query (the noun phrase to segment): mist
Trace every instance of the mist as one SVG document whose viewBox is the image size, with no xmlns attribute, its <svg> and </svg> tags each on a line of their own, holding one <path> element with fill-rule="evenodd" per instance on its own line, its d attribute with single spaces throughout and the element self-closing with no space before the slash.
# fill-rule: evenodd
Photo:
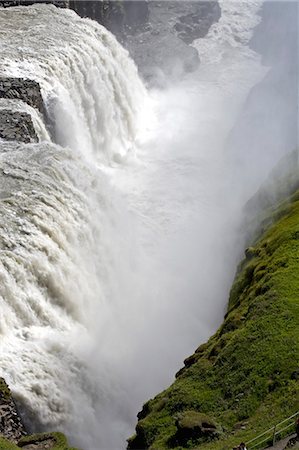
<svg viewBox="0 0 299 450">
<path fill-rule="evenodd" d="M 57 311 L 49 327 L 42 335 L 32 330 L 32 352 L 40 339 L 42 344 L 32 367 L 17 377 L 7 354 L 5 365 L 18 400 L 25 411 L 31 410 L 30 427 L 37 430 L 59 427 L 71 437 L 71 442 L 88 449 L 125 449 L 125 440 L 133 431 L 136 415 L 144 402 L 169 385 L 186 357 L 215 332 L 223 317 L 236 267 L 242 257 L 248 230 L 243 228 L 244 206 L 283 157 L 297 146 L 297 2 L 267 2 L 261 25 L 261 2 L 221 2 L 222 15 L 219 22 L 214 24 L 205 38 L 196 40 L 192 45 L 199 52 L 200 66 L 189 74 L 177 63 L 169 69 L 170 77 L 159 71 L 156 80 L 140 82 L 133 67 L 111 37 L 103 35 L 113 50 L 106 52 L 104 80 L 110 79 L 106 73 L 117 73 L 125 62 L 128 85 L 125 74 L 113 81 L 104 94 L 97 92 L 97 70 L 90 75 L 88 86 L 96 93 L 97 107 L 86 93 L 81 71 L 62 87 L 54 83 L 47 98 L 47 106 L 52 122 L 56 123 L 55 144 L 48 144 L 49 166 L 55 172 L 58 185 L 68 186 L 67 214 L 54 215 L 53 222 L 62 233 L 55 266 L 49 268 L 46 260 L 44 270 L 63 287 L 60 298 L 64 313 L 58 320 Z M 93 128 L 101 115 L 105 118 L 105 138 L 100 146 Z M 25 378 L 30 369 L 37 380 L 41 379 L 44 391 L 41 395 L 39 382 L 27 386 Z M 53 66 L 46 76 L 37 74 L 46 93 Z M 18 342 L 15 354 L 24 358 L 28 351 Z M 50 390 L 55 393 L 55 406 L 44 399 Z M 80 102 L 72 99 L 77 82 L 80 86 Z M 114 116 L 114 91 L 121 104 Z M 134 87 L 140 108 L 134 108 Z M 133 146 L 131 128 L 138 129 Z M 118 59 L 119 65 L 110 64 L 111 55 Z M 30 65 L 17 70 L 33 73 Z M 109 99 L 107 111 L 102 107 L 103 99 Z M 116 116 L 118 124 L 109 131 L 110 121 L 114 122 Z M 58 154 L 63 161 L 63 171 L 57 163 Z M 52 283 L 47 294 L 52 303 Z M 45 368 L 48 355 L 52 369 Z M 43 166 L 37 164 L 36 171 L 44 172 Z M 75 115 L 72 128 L 69 124 L 71 115 Z M 76 205 L 74 216 L 69 205 Z M 60 152 L 61 146 L 73 149 Z M 29 170 L 30 160 L 23 163 Z M 273 37 L 274 29 L 280 45 Z M 45 64 L 41 56 L 40 69 Z"/>
<path fill-rule="evenodd" d="M 266 6 L 266 24 L 255 34 L 255 41 L 251 40 L 254 28 L 261 20 L 259 13 L 261 4 L 222 3 L 222 16 L 218 24 L 214 24 L 206 38 L 197 40 L 194 44 L 202 63 L 194 73 L 183 75 L 177 64 L 172 67 L 172 77 L 164 77 L 162 72 L 148 87 L 148 114 L 144 117 L 135 155 L 130 155 L 119 164 L 105 170 L 111 190 L 109 195 L 113 211 L 113 222 L 107 229 L 107 241 L 113 236 L 114 246 L 108 248 L 111 269 L 108 314 L 103 321 L 102 308 L 98 310 L 99 321 L 96 353 L 92 354 L 93 367 L 99 374 L 102 396 L 97 413 L 102 425 L 99 435 L 102 448 L 119 448 L 123 439 L 131 434 L 137 410 L 141 409 L 142 403 L 171 383 L 184 358 L 216 331 L 223 318 L 230 288 L 237 265 L 242 256 L 248 231 L 243 228 L 243 208 L 284 155 L 293 149 L 297 142 L 297 118 L 294 112 L 297 85 L 294 78 L 297 57 L 295 44 L 297 24 L 292 21 L 297 5 L 288 2 L 286 14 L 278 13 L 279 4 L 272 3 Z M 273 20 L 281 41 L 278 47 L 266 25 Z M 288 46 L 290 54 L 282 61 L 282 51 L 285 47 L 281 40 Z M 285 87 L 291 95 L 284 97 L 279 87 Z M 291 67 L 280 71 L 282 62 Z"/>
<path fill-rule="evenodd" d="M 135 157 L 129 158 L 121 165 L 110 170 L 111 182 L 119 203 L 114 235 L 124 237 L 115 257 L 118 261 L 115 299 L 110 303 L 113 326 L 108 326 L 99 340 L 107 353 L 104 357 L 106 376 L 113 374 L 117 390 L 109 395 L 101 416 L 106 432 L 104 439 L 106 448 L 116 448 L 116 434 L 130 435 L 137 407 L 171 383 L 184 358 L 190 354 L 216 330 L 223 318 L 230 288 L 237 265 L 242 256 L 248 231 L 243 226 L 243 208 L 281 159 L 297 145 L 297 116 L 295 112 L 297 102 L 296 3 L 282 5 L 274 2 L 266 6 L 264 27 L 259 25 L 253 41 L 253 29 L 261 20 L 259 13 L 261 4 L 222 3 L 222 17 L 218 24 L 213 25 L 207 37 L 194 42 L 194 47 L 198 50 L 201 63 L 197 71 L 179 78 L 177 66 L 172 81 L 160 74 L 158 84 L 164 88 L 148 88 L 152 115 L 141 135 Z M 273 38 L 273 28 L 269 32 L 269 22 L 280 38 L 280 46 Z M 99 353 L 99 366 L 103 365 L 103 353 Z M 283 59 L 286 46 L 289 52 Z M 115 428 L 115 418 L 119 421 Z"/>
</svg>

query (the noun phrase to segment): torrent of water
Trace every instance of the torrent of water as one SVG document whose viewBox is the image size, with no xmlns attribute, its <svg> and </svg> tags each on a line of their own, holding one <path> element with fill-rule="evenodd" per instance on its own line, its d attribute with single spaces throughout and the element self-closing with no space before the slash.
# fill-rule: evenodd
<svg viewBox="0 0 299 450">
<path fill-rule="evenodd" d="M 74 150 L 82 151 L 82 146 L 87 151 L 93 152 L 91 156 L 109 160 L 123 156 L 132 149 L 138 124 L 137 115 L 144 93 L 143 87 L 137 75 L 137 70 L 127 53 L 118 43 L 113 35 L 93 21 L 80 19 L 73 11 L 58 9 L 53 6 L 41 7 L 37 5 L 30 8 L 17 7 L 12 10 L 2 9 L 0 18 L 1 32 L 1 73 L 5 75 L 21 76 L 36 80 L 41 83 L 49 116 L 54 122 L 54 136 L 57 143 L 70 146 Z"/>
<path fill-rule="evenodd" d="M 215 329 L 221 320 L 240 247 L 236 233 L 239 220 L 240 199 L 230 181 L 230 169 L 223 154 L 224 143 L 241 110 L 249 91 L 266 74 L 258 55 L 249 49 L 248 41 L 258 20 L 259 3 L 253 1 L 244 3 L 222 2 L 222 18 L 211 29 L 207 37 L 194 43 L 202 59 L 201 69 L 162 91 L 153 89 L 147 93 L 128 54 L 103 27 L 72 12 L 45 5 L 0 9 L 0 71 L 2 75 L 27 77 L 39 81 L 51 124 L 52 143 L 40 124 L 40 144 L 1 143 L 0 168 L 1 233 L 0 268 L 1 338 L 0 347 L 1 373 L 10 384 L 25 413 L 26 420 L 37 429 L 63 429 L 75 444 L 91 450 L 124 448 L 125 439 L 132 431 L 135 416 L 143 401 L 169 383 L 181 360 Z"/>
</svg>

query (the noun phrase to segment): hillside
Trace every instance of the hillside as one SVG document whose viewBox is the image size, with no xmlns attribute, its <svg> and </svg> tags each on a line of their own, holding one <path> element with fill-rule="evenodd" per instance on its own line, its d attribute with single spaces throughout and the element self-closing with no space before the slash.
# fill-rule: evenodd
<svg viewBox="0 0 299 450">
<path fill-rule="evenodd" d="M 136 429 L 136 435 L 130 439 L 128 449 L 198 448 L 208 450 L 220 450 L 229 449 L 240 442 L 248 440 L 299 409 L 299 238 L 299 189 L 288 198 L 268 211 L 268 224 L 270 213 L 272 223 L 253 245 L 245 250 L 245 258 L 240 264 L 230 295 L 227 314 L 221 327 L 209 341 L 198 348 L 193 355 L 185 360 L 185 367 L 178 372 L 175 382 L 167 389 L 145 404 L 138 416 L 139 420 Z"/>
</svg>

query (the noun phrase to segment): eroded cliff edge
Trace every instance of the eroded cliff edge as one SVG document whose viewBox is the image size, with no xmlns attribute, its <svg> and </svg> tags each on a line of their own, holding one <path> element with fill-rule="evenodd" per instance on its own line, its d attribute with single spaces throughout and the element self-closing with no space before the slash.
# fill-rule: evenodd
<svg viewBox="0 0 299 450">
<path fill-rule="evenodd" d="M 184 361 L 185 367 L 178 372 L 175 382 L 167 389 L 145 404 L 139 414 L 136 435 L 129 439 L 128 449 L 174 449 L 197 448 L 208 450 L 219 450 L 230 449 L 242 441 L 246 441 L 297 411 L 299 406 L 299 207 L 298 151 L 289 156 L 288 167 L 292 166 L 292 170 L 286 179 L 274 177 L 252 201 L 261 205 L 258 216 L 259 226 L 254 225 L 254 242 L 245 250 L 245 258 L 239 266 L 230 294 L 227 313 L 221 326 L 216 333 L 191 356 Z M 252 202 L 248 206 L 249 217 L 253 209 Z M 277 190 L 274 196 L 273 182 Z"/>
<path fill-rule="evenodd" d="M 4 379 L 0 377 L 0 450 L 17 450 L 21 448 L 25 450 L 75 450 L 77 449 L 69 447 L 65 436 L 61 433 L 57 433 L 53 432 L 28 435 L 22 420 L 19 414 L 17 407 L 10 390 Z"/>
</svg>

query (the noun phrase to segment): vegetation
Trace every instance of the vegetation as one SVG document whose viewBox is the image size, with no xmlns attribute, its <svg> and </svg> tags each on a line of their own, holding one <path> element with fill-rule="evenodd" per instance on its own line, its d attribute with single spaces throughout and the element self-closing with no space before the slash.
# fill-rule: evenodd
<svg viewBox="0 0 299 450">
<path fill-rule="evenodd" d="M 45 446 L 45 448 L 53 450 L 77 450 L 77 449 L 69 447 L 67 440 L 64 434 L 57 432 L 53 432 L 51 433 L 43 433 L 31 435 L 22 438 L 19 442 L 17 448 L 26 448 L 27 445 L 32 444 L 41 444 L 44 442 L 53 442 L 53 447 Z"/>
<path fill-rule="evenodd" d="M 136 428 L 136 435 L 129 439 L 128 449 L 174 449 L 197 448 L 205 450 L 222 450 L 231 449 L 242 441 L 246 441 L 297 411 L 299 407 L 299 226 L 299 189 L 288 200 L 271 209 L 272 223 L 264 234 L 245 253 L 246 257 L 239 267 L 230 295 L 227 315 L 221 327 L 209 341 L 199 347 L 193 355 L 185 360 L 185 367 L 178 372 L 176 381 L 166 390 L 145 404 L 142 411 L 138 415 L 139 421 Z M 214 433 L 197 432 L 191 433 L 178 433 L 185 425 L 178 421 L 186 412 L 189 418 L 197 414 L 205 414 L 218 430 Z"/>
<path fill-rule="evenodd" d="M 24 437 L 16 444 L 6 439 L 0 437 L 0 450 L 20 450 L 22 448 L 26 450 L 27 446 L 32 444 L 36 446 L 36 448 L 42 449 L 44 448 L 50 450 L 77 450 L 68 446 L 67 440 L 65 436 L 61 433 L 52 433 L 44 433 L 36 434 Z M 43 442 L 46 445 L 43 448 Z"/>
</svg>

